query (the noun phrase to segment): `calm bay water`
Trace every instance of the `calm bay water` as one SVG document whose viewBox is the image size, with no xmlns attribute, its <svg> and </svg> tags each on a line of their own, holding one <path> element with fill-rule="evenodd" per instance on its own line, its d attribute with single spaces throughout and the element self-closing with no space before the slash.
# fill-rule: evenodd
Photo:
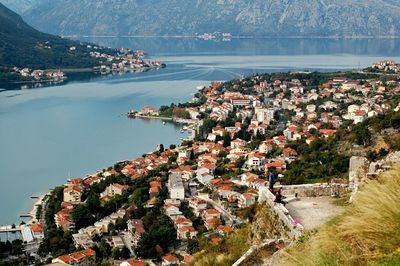
<svg viewBox="0 0 400 266">
<path fill-rule="evenodd" d="M 209 42 L 190 39 L 138 38 L 92 38 L 87 40 L 114 47 L 123 47 L 146 50 L 151 57 L 160 59 L 167 64 L 167 68 L 143 73 L 132 73 L 121 76 L 113 76 L 92 78 L 89 82 L 77 81 L 78 77 L 71 77 L 66 85 L 26 90 L 12 90 L 0 92 L 0 225 L 19 221 L 19 214 L 28 212 L 33 202 L 28 198 L 32 195 L 38 195 L 57 185 L 64 183 L 68 177 L 83 176 L 109 166 L 119 160 L 130 159 L 153 150 L 158 143 L 166 145 L 179 142 L 181 136 L 180 127 L 172 124 L 162 125 L 161 121 L 129 120 L 123 115 L 131 108 L 139 109 L 144 105 L 158 106 L 169 103 L 189 100 L 196 91 L 196 86 L 207 84 L 213 80 L 224 80 L 236 78 L 243 74 L 266 72 L 296 70 L 320 70 L 324 71 L 365 67 L 377 60 L 389 58 L 399 61 L 400 45 L 399 40 L 363 40 L 289 39 L 235 39 L 230 42 Z"/>
</svg>

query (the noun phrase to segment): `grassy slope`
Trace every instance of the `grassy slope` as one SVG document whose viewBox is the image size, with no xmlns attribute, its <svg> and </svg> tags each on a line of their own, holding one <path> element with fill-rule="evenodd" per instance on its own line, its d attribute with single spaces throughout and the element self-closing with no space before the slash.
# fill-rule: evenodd
<svg viewBox="0 0 400 266">
<path fill-rule="evenodd" d="M 247 251 L 250 246 L 248 239 L 249 230 L 248 225 L 242 228 L 237 230 L 224 239 L 220 245 L 216 245 L 210 244 L 207 240 L 207 243 L 201 246 L 204 251 L 199 254 L 195 255 L 195 260 L 189 265 L 198 266 L 226 266 L 231 265 Z"/>
<path fill-rule="evenodd" d="M 250 222 L 244 226 L 225 237 L 220 245 L 214 246 L 208 242 L 199 244 L 203 251 L 196 255 L 194 262 L 190 265 L 201 266 L 227 266 L 231 265 L 235 262 L 253 245 L 258 245 L 263 243 L 267 239 L 274 239 L 287 238 L 286 231 L 282 228 L 285 226 L 277 221 L 277 216 L 271 216 L 269 208 L 266 204 L 258 204 L 254 210 L 254 215 L 251 215 Z M 254 263 L 262 261 L 262 256 L 257 255 L 257 257 L 252 258 L 245 262 L 245 265 L 251 265 Z M 268 254 L 268 251 L 262 250 L 259 254 Z"/>
<path fill-rule="evenodd" d="M 291 249 L 284 253 L 285 260 L 284 265 L 400 265 L 400 167 L 381 176 L 378 180 L 370 181 L 358 194 L 353 205 L 349 206 L 346 213 L 327 224 L 322 228 L 314 232 L 310 232 L 306 235 Z"/>
</svg>

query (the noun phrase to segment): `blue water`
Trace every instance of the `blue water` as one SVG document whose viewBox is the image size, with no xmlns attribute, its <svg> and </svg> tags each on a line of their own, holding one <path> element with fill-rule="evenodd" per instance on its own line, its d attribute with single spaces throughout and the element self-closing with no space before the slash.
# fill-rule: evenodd
<svg viewBox="0 0 400 266">
<path fill-rule="evenodd" d="M 256 39 L 232 40 L 232 42 L 215 42 L 197 41 L 193 39 L 125 38 L 89 39 L 104 45 L 146 50 L 150 57 L 160 59 L 167 64 L 167 68 L 143 73 L 132 73 L 121 76 L 113 76 L 92 78 L 90 82 L 81 81 L 71 78 L 65 85 L 36 89 L 4 91 L 0 93 L 0 224 L 16 223 L 20 221 L 19 214 L 28 212 L 32 206 L 31 195 L 38 195 L 57 185 L 64 183 L 68 177 L 80 177 L 112 165 L 115 161 L 133 158 L 154 149 L 159 142 L 167 145 L 178 142 L 181 137 L 180 127 L 172 124 L 162 125 L 161 121 L 129 120 L 123 115 L 132 108 L 139 109 L 144 105 L 158 106 L 169 103 L 189 100 L 196 91 L 197 86 L 207 84 L 213 80 L 226 80 L 253 73 L 295 70 L 320 70 L 324 71 L 365 67 L 377 60 L 389 58 L 399 61 L 400 47 L 398 40 L 336 40 L 314 39 L 303 40 L 297 39 Z"/>
</svg>

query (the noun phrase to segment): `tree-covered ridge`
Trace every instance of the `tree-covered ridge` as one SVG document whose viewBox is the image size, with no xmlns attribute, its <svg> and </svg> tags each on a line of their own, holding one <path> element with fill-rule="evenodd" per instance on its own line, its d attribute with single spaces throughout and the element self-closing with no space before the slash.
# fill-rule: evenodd
<svg viewBox="0 0 400 266">
<path fill-rule="evenodd" d="M 66 39 L 56 36 L 40 32 L 25 23 L 21 17 L 0 3 L 0 68 L 10 68 L 14 67 L 40 69 L 75 68 L 88 68 L 98 65 L 98 60 L 90 56 L 90 49 L 87 44 L 82 44 L 76 41 Z"/>
</svg>

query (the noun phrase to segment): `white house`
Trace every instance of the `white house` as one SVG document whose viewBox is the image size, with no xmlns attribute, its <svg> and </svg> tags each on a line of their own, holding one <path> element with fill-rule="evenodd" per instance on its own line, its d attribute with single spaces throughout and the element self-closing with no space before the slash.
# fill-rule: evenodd
<svg viewBox="0 0 400 266">
<path fill-rule="evenodd" d="M 168 189 L 170 194 L 170 198 L 174 199 L 178 199 L 182 200 L 185 198 L 185 194 L 184 187 L 182 179 L 180 175 L 176 175 L 171 173 L 169 176 L 168 185 Z"/>
<path fill-rule="evenodd" d="M 247 157 L 246 165 L 254 168 L 259 167 L 263 165 L 265 161 L 265 156 L 263 154 L 257 153 L 251 153 L 253 154 L 249 154 L 248 159 Z"/>
<path fill-rule="evenodd" d="M 204 185 L 207 185 L 213 178 L 214 180 L 214 176 L 208 173 L 209 172 L 204 172 L 202 173 L 197 175 L 196 177 L 198 181 Z"/>
<path fill-rule="evenodd" d="M 254 195 L 249 193 L 244 193 L 240 195 L 238 199 L 238 205 L 240 208 L 244 208 L 249 206 L 255 203 L 256 201 L 256 199 Z"/>
</svg>

